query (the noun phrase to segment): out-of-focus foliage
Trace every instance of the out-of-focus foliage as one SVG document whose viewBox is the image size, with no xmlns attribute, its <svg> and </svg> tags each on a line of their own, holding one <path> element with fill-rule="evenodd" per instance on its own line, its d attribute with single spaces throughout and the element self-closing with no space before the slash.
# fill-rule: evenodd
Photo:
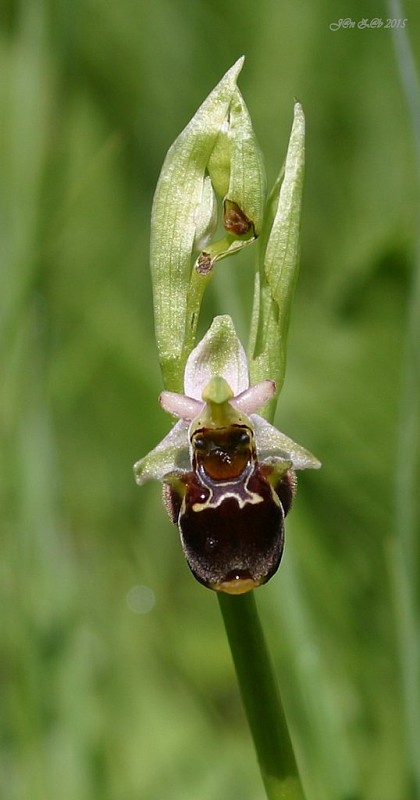
<svg viewBox="0 0 420 800">
<path fill-rule="evenodd" d="M 286 383 L 278 406 L 277 425 L 323 460 L 322 472 L 302 476 L 294 511 L 288 520 L 286 553 L 279 574 L 257 594 L 292 727 L 309 800 L 413 800 L 398 646 L 401 631 L 392 572 L 393 543 L 399 520 L 394 489 L 403 342 L 415 254 L 419 206 L 414 147 L 389 29 L 330 30 L 329 25 L 343 15 L 361 19 L 359 2 L 284 3 L 272 0 L 226 4 L 218 0 L 146 0 L 5 1 L 0 39 L 0 221 L 1 243 L 0 300 L 1 439 L 0 666 L 0 794 L 8 800 L 212 800 L 257 800 L 262 790 L 215 599 L 190 577 L 173 528 L 160 505 L 159 486 L 135 487 L 130 465 L 159 441 L 171 423 L 155 402 L 161 387 L 154 342 L 148 257 L 149 216 L 154 188 L 167 148 L 220 77 L 242 52 L 247 58 L 240 82 L 273 182 L 285 153 L 295 96 L 303 103 L 307 121 L 307 163 L 300 277 L 292 319 Z M 252 293 L 253 252 L 222 262 L 206 299 L 202 329 L 215 313 L 230 313 L 245 341 Z M 407 31 L 415 51 L 419 42 L 420 16 L 417 2 L 406 0 Z M 362 13 L 388 15 L 387 6 L 367 7 Z"/>
</svg>

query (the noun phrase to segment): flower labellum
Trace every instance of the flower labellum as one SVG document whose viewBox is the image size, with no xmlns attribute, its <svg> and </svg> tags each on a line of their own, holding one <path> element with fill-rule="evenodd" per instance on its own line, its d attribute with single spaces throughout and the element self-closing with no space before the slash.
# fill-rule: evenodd
<svg viewBox="0 0 420 800">
<path fill-rule="evenodd" d="M 250 388 L 245 354 L 229 316 L 215 317 L 208 332 L 188 358 L 184 378 L 185 395 L 164 391 L 160 397 L 161 406 L 180 419 L 162 442 L 134 467 L 137 484 L 153 479 L 163 480 L 165 505 L 172 520 L 178 524 L 182 545 L 189 567 L 199 582 L 214 590 L 234 594 L 242 594 L 266 583 L 279 567 L 284 545 L 284 518 L 290 509 L 296 486 L 295 469 L 316 468 L 321 465 L 309 452 L 295 443 L 256 413 L 275 393 L 275 383 L 265 379 Z"/>
</svg>

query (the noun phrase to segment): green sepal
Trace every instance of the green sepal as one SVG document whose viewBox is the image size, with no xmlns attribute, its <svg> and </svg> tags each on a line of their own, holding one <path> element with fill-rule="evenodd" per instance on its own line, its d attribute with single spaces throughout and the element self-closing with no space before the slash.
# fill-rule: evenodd
<svg viewBox="0 0 420 800">
<path fill-rule="evenodd" d="M 249 114 L 239 90 L 235 87 L 229 108 L 228 118 L 222 126 L 207 165 L 207 169 L 215 189 L 223 198 L 223 223 L 228 235 L 207 245 L 197 257 L 192 273 L 188 296 L 187 326 L 183 360 L 194 345 L 197 324 L 202 298 L 211 276 L 214 264 L 218 261 L 239 252 L 253 242 L 259 234 L 262 228 L 266 191 L 265 171 L 261 152 L 256 139 Z"/>
<path fill-rule="evenodd" d="M 212 268 L 215 262 L 238 252 L 251 243 L 260 233 L 262 228 L 266 190 L 265 171 L 261 152 L 256 139 L 249 114 L 239 89 L 235 88 L 229 110 L 228 124 L 223 125 L 208 163 L 208 171 L 215 189 L 223 198 L 223 223 L 229 235 L 207 246 L 197 259 L 194 266 L 198 273 L 207 274 Z"/>
<path fill-rule="evenodd" d="M 258 414 L 254 414 L 251 418 L 254 427 L 258 458 L 260 462 L 267 463 L 285 462 L 295 469 L 315 469 L 320 468 L 321 464 L 314 455 L 280 431 Z"/>
<path fill-rule="evenodd" d="M 202 401 L 202 391 L 212 380 L 216 376 L 223 376 L 235 396 L 248 388 L 249 384 L 246 356 L 231 319 L 229 315 L 221 315 L 214 318 L 208 331 L 192 353 L 186 364 L 184 379 L 185 393 L 189 396 Z"/>
<path fill-rule="evenodd" d="M 175 391 L 180 389 L 187 352 L 185 338 L 191 322 L 187 308 L 187 296 L 191 272 L 191 258 L 197 233 L 196 214 L 201 204 L 206 167 L 220 131 L 227 117 L 231 100 L 243 62 L 242 58 L 236 62 L 206 99 L 171 147 L 164 162 L 156 190 L 152 209 L 151 242 L 150 254 L 153 289 L 156 338 L 160 362 L 166 388 Z"/>
<path fill-rule="evenodd" d="M 252 224 L 256 237 L 260 234 L 262 228 L 266 195 L 266 184 L 265 171 L 261 152 L 257 142 L 248 110 L 239 90 L 236 86 L 231 102 L 229 114 L 229 129 L 231 140 L 231 157 L 229 186 L 225 199 L 237 205 Z"/>
<path fill-rule="evenodd" d="M 143 458 L 138 461 L 134 466 L 135 480 L 139 486 L 150 480 L 163 480 L 172 473 L 180 473 L 189 471 L 191 468 L 191 463 L 188 436 L 188 425 L 185 421 L 180 420 L 159 444 Z"/>
<path fill-rule="evenodd" d="M 207 166 L 215 191 L 226 201 L 236 204 L 249 221 L 254 236 L 258 236 L 262 229 L 266 192 L 266 182 L 263 158 L 257 142 L 248 110 L 239 89 L 235 87 L 230 106 L 228 119 L 221 128 Z"/>
<path fill-rule="evenodd" d="M 305 124 L 303 110 L 299 102 L 294 106 L 294 117 L 285 164 L 269 196 L 260 243 L 259 265 L 255 281 L 253 314 L 248 352 L 250 369 L 251 383 L 255 383 L 269 375 L 276 382 L 277 394 L 262 411 L 263 416 L 273 417 L 278 395 L 283 385 L 286 365 L 286 347 L 292 301 L 298 273 L 299 237 L 304 170 L 304 146 Z"/>
</svg>

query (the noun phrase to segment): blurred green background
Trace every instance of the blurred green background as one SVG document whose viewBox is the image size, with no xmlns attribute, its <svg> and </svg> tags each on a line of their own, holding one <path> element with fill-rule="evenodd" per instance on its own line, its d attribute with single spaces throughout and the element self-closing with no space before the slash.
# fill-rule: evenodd
<svg viewBox="0 0 420 800">
<path fill-rule="evenodd" d="M 250 110 L 272 184 L 284 158 L 295 96 L 303 103 L 307 119 L 307 164 L 300 276 L 291 327 L 287 378 L 276 416 L 279 427 L 316 454 L 324 462 L 321 472 L 304 474 L 287 529 L 286 553 L 279 574 L 256 594 L 293 733 L 308 800 L 414 800 L 420 760 L 416 755 L 418 637 L 418 550 L 413 547 L 418 529 L 418 373 L 406 344 L 407 317 L 418 327 L 418 299 L 411 288 L 418 242 L 418 166 L 409 113 L 399 76 L 391 29 L 329 29 L 335 20 L 393 16 L 385 3 L 323 0 L 316 2 L 185 0 L 3 0 L 0 41 L 1 177 L 0 367 L 1 371 L 0 734 L 0 796 L 6 800 L 256 800 L 264 795 L 236 684 L 216 598 L 191 579 L 175 531 L 161 507 L 159 484 L 136 488 L 131 465 L 160 440 L 171 424 L 156 402 L 161 384 L 154 341 L 148 256 L 149 220 L 154 189 L 166 150 L 223 73 L 243 53 L 247 59 L 239 84 Z M 248 251 L 221 265 L 204 302 L 203 329 L 214 313 L 230 313 L 245 340 L 252 292 L 253 252 Z M 403 14 L 414 54 L 420 43 L 420 10 L 416 0 L 407 0 Z"/>
</svg>

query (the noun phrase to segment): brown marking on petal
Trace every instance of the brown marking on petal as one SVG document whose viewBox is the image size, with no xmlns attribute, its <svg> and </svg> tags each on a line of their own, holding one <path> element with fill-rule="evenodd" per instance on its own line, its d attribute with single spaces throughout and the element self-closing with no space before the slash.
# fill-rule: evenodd
<svg viewBox="0 0 420 800">
<path fill-rule="evenodd" d="M 229 232 L 237 236 L 241 236 L 246 234 L 253 230 L 253 223 L 245 214 L 235 202 L 226 199 L 224 203 L 223 222 L 225 229 Z"/>
</svg>

